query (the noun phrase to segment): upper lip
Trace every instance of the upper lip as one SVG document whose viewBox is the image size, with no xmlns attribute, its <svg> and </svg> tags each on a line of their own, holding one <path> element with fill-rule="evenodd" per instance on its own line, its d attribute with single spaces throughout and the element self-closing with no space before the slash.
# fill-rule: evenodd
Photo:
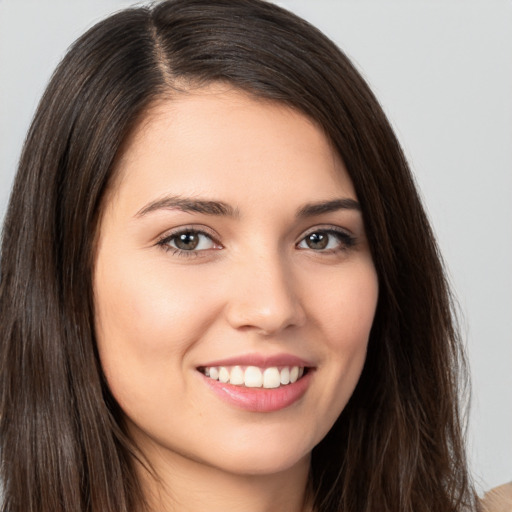
<svg viewBox="0 0 512 512">
<path fill-rule="evenodd" d="M 237 356 L 233 356 L 225 359 L 212 361 L 198 366 L 199 368 L 210 367 L 229 366 L 233 366 L 237 365 L 242 366 L 254 366 L 262 368 L 282 366 L 314 367 L 314 366 L 311 362 L 297 356 L 290 354 L 283 353 L 272 355 L 256 354 L 246 354 Z"/>
</svg>

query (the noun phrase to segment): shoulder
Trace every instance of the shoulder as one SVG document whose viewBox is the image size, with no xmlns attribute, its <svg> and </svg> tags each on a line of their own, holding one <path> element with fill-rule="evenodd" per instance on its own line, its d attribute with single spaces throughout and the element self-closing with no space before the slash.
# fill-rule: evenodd
<svg viewBox="0 0 512 512">
<path fill-rule="evenodd" d="M 485 494 L 481 501 L 482 507 L 482 512 L 512 512 L 512 482 L 502 485 L 491 490 Z"/>
</svg>

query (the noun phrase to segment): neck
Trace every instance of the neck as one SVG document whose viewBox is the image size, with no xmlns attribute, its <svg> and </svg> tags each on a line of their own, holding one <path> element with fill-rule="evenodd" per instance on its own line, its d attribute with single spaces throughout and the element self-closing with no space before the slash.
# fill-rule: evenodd
<svg viewBox="0 0 512 512">
<path fill-rule="evenodd" d="M 259 475 L 235 474 L 179 456 L 181 455 L 160 453 L 157 458 L 151 457 L 151 475 L 146 469 L 140 468 L 140 473 L 150 512 L 205 512 L 236 512 L 249 509 L 253 512 L 313 512 L 307 493 L 310 457 L 304 458 L 291 468 L 271 474 Z"/>
</svg>

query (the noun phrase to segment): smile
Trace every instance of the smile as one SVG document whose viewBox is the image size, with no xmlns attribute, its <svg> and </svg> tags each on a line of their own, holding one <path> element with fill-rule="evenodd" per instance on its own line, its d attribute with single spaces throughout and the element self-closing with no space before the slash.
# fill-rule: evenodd
<svg viewBox="0 0 512 512">
<path fill-rule="evenodd" d="M 286 366 L 280 367 L 274 366 L 270 367 L 244 366 L 234 365 L 236 366 L 219 366 L 201 367 L 197 369 L 210 379 L 224 383 L 249 388 L 257 388 L 274 389 L 294 383 L 301 379 L 307 370 L 307 368 L 300 366 Z"/>
</svg>

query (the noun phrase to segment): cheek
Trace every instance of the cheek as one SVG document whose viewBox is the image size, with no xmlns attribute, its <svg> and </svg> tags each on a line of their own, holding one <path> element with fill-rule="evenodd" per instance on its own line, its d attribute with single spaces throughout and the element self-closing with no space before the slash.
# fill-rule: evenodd
<svg viewBox="0 0 512 512">
<path fill-rule="evenodd" d="M 154 265 L 148 265 L 133 258 L 127 261 L 119 261 L 116 265 L 98 266 L 95 277 L 96 324 L 99 338 L 107 345 L 125 345 L 138 352 L 140 357 L 151 357 L 155 353 L 162 355 L 162 351 L 178 352 L 187 344 L 204 329 L 204 323 L 209 321 L 214 308 L 210 297 L 199 294 L 187 274 L 176 272 L 170 273 L 165 264 L 157 261 Z"/>
<path fill-rule="evenodd" d="M 348 401 L 358 382 L 365 361 L 369 336 L 373 322 L 378 299 L 378 281 L 372 262 L 368 261 L 363 265 L 358 265 L 347 269 L 336 280 L 332 279 L 325 285 L 327 290 L 323 295 L 323 300 L 317 299 L 318 309 L 317 318 L 320 318 L 326 353 L 330 360 L 329 371 L 326 377 L 331 387 L 340 391 L 330 395 L 330 401 L 326 408 L 333 411 L 333 420 L 337 417 Z"/>
<path fill-rule="evenodd" d="M 147 400 L 148 394 L 162 393 L 162 388 L 180 385 L 173 377 L 180 374 L 188 352 L 200 338 L 210 322 L 214 320 L 216 311 L 213 297 L 198 294 L 193 282 L 183 272 L 170 274 L 168 266 L 158 261 L 152 265 L 144 264 L 136 258 L 117 259 L 114 264 L 105 252 L 95 272 L 95 297 L 97 345 L 103 370 L 112 392 L 121 406 L 126 405 L 130 395 L 137 399 Z"/>
<path fill-rule="evenodd" d="M 374 317 L 378 298 L 378 279 L 372 263 L 369 259 L 357 265 L 349 266 L 335 279 L 326 282 L 326 293 L 324 293 L 323 300 L 317 299 L 317 304 L 321 305 L 320 313 L 323 326 L 328 333 L 326 339 L 333 351 L 343 355 L 346 350 L 349 354 L 352 349 L 357 351 L 362 346 L 365 350 Z"/>
</svg>

